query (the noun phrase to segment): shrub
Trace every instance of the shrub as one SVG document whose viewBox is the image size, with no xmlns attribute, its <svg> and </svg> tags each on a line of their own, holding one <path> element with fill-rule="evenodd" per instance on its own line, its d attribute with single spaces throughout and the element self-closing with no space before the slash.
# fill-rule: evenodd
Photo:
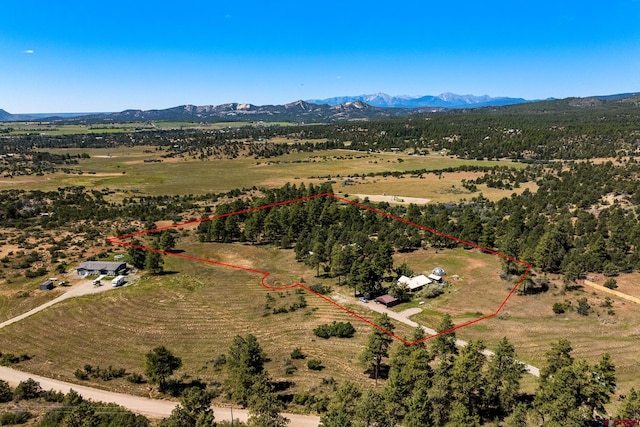
<svg viewBox="0 0 640 427">
<path fill-rule="evenodd" d="M 0 417 L 0 425 L 14 425 L 23 424 L 27 422 L 33 415 L 27 411 L 22 411 L 21 410 L 14 412 L 4 412 Z"/>
<path fill-rule="evenodd" d="M 310 286 L 309 287 L 311 290 L 315 292 L 323 295 L 327 294 L 332 291 L 331 287 L 323 285 L 323 284 L 318 283 Z"/>
<path fill-rule="evenodd" d="M 355 334 L 356 330 L 350 322 L 335 322 L 335 321 L 331 324 L 324 324 L 317 327 L 313 331 L 315 335 L 322 338 L 327 339 L 333 336 L 341 338 L 351 338 Z"/>
<path fill-rule="evenodd" d="M 331 326 L 327 324 L 323 324 L 314 329 L 313 331 L 315 335 L 321 338 L 327 339 L 331 337 L 332 335 L 332 330 Z"/>
<path fill-rule="evenodd" d="M 41 396 L 45 401 L 50 402 L 55 402 L 59 403 L 63 401 L 65 396 L 65 394 L 61 392 L 51 389 L 51 390 L 43 392 Z"/>
<path fill-rule="evenodd" d="M 126 378 L 127 381 L 134 384 L 140 384 L 144 382 L 143 376 L 141 374 L 137 373 L 130 373 Z"/>
<path fill-rule="evenodd" d="M 14 391 L 14 398 L 16 401 L 33 399 L 37 398 L 41 395 L 43 391 L 39 383 L 34 380 L 30 378 L 25 381 L 20 382 Z"/>
<path fill-rule="evenodd" d="M 423 289 L 422 294 L 425 298 L 435 298 L 441 295 L 444 291 L 441 286 L 428 286 Z"/>
<path fill-rule="evenodd" d="M 307 367 L 312 370 L 316 370 L 318 371 L 323 369 L 322 363 L 320 360 L 316 359 L 310 359 L 307 363 Z"/>
<path fill-rule="evenodd" d="M 304 359 L 305 357 L 305 356 L 302 352 L 302 350 L 298 347 L 292 351 L 290 355 L 291 359 Z"/>
<path fill-rule="evenodd" d="M 589 313 L 591 309 L 590 305 L 588 304 L 586 296 L 578 300 L 578 305 L 577 310 L 578 314 L 585 316 L 587 316 Z"/>
<path fill-rule="evenodd" d="M 558 315 L 561 314 L 565 313 L 566 308 L 565 304 L 559 302 L 555 302 L 557 303 L 554 303 L 552 309 L 554 313 Z"/>
<path fill-rule="evenodd" d="M 297 369 L 298 368 L 294 365 L 292 360 L 291 359 L 287 359 L 285 362 L 284 367 L 285 365 L 285 371 L 286 375 L 292 375 Z"/>
<path fill-rule="evenodd" d="M 334 322 L 333 327 L 333 335 L 342 338 L 351 338 L 355 334 L 356 330 L 350 322 L 337 322 L 339 323 Z"/>
<path fill-rule="evenodd" d="M 12 400 L 13 398 L 13 394 L 9 385 L 6 381 L 2 380 L 0 380 L 0 403 L 8 402 Z"/>
<path fill-rule="evenodd" d="M 89 377 L 87 372 L 83 370 L 79 369 L 76 369 L 74 373 L 74 376 L 79 380 L 88 380 Z"/>
<path fill-rule="evenodd" d="M 609 289 L 614 289 L 618 288 L 616 279 L 610 278 L 604 282 L 603 286 Z"/>
</svg>

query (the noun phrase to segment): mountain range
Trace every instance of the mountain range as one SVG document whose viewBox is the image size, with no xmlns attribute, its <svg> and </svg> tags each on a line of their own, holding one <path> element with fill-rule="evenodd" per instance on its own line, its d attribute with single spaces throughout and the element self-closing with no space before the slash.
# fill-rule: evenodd
<svg viewBox="0 0 640 427">
<path fill-rule="evenodd" d="M 0 121 L 27 121 L 32 120 L 92 123 L 136 121 L 241 122 L 254 122 L 259 121 L 272 122 L 322 123 L 355 120 L 369 120 L 456 109 L 470 109 L 482 107 L 498 108 L 511 105 L 515 108 L 536 108 L 536 106 L 547 108 L 558 103 L 572 107 L 587 107 L 634 98 L 638 93 L 621 94 L 580 98 L 568 98 L 562 100 L 529 101 L 519 98 L 493 98 L 486 96 L 443 94 L 438 96 L 408 97 L 396 97 L 383 94 L 336 97 L 312 102 L 300 100 L 282 105 L 259 105 L 236 103 L 203 106 L 185 105 L 165 109 L 151 110 L 127 110 L 115 113 L 79 113 L 15 115 L 0 109 Z"/>
<path fill-rule="evenodd" d="M 393 96 L 383 93 L 368 95 L 344 96 L 322 99 L 315 99 L 307 100 L 307 102 L 318 104 L 338 105 L 347 102 L 352 102 L 361 101 L 371 106 L 383 108 L 417 108 L 428 107 L 451 108 L 473 108 L 491 106 L 503 106 L 535 101 L 520 98 L 498 97 L 466 95 L 459 95 L 451 93 L 444 93 L 437 96 Z"/>
</svg>

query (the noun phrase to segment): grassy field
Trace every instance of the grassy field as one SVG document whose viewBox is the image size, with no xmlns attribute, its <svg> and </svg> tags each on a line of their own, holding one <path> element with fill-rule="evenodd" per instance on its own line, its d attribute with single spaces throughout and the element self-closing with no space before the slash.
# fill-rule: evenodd
<svg viewBox="0 0 640 427">
<path fill-rule="evenodd" d="M 157 345 L 164 345 L 183 358 L 184 366 L 178 374 L 207 381 L 222 380 L 223 374 L 214 371 L 211 360 L 227 351 L 233 336 L 254 333 L 270 359 L 266 367 L 277 381 L 292 381 L 296 384 L 287 393 L 303 391 L 320 384 L 323 378 L 333 377 L 337 380 L 351 379 L 371 384 L 356 362 L 371 327 L 307 292 L 299 294 L 294 290 L 276 292 L 268 291 L 261 286 L 259 275 L 168 256 L 165 270 L 176 272 L 156 277 L 143 278 L 133 285 L 98 295 L 69 300 L 0 331 L 0 348 L 3 352 L 26 353 L 34 356 L 32 360 L 22 363 L 20 369 L 76 382 L 73 372 L 84 365 L 124 367 L 130 372 L 142 372 L 144 368 L 144 354 Z M 193 242 L 189 247 L 189 254 L 274 271 L 270 283 L 288 284 L 303 279 L 309 284 L 319 282 L 305 266 L 293 260 L 293 252 L 245 245 L 202 244 Z M 358 331 L 353 339 L 319 339 L 312 334 L 313 327 L 333 321 L 351 321 Z M 295 361 L 298 371 L 292 376 L 285 374 L 285 361 L 295 347 L 300 347 L 307 358 L 319 358 L 327 368 L 318 372 L 308 370 L 304 361 Z M 308 306 L 295 312 L 276 314 L 264 309 L 268 293 L 273 297 L 272 307 L 287 306 L 303 295 Z M 120 379 L 107 383 L 97 380 L 96 386 L 148 395 L 147 385 L 134 385 Z M 396 332 L 403 337 L 412 333 L 409 327 L 398 325 Z M 360 314 L 373 319 L 371 312 L 359 310 Z"/>
<path fill-rule="evenodd" d="M 82 185 L 91 188 L 108 188 L 125 193 L 134 191 L 152 195 L 173 194 L 198 194 L 224 192 L 237 188 L 249 188 L 255 186 L 278 187 L 288 182 L 299 183 L 335 181 L 334 190 L 338 192 L 377 194 L 399 194 L 405 196 L 425 197 L 437 201 L 454 201 L 475 196 L 481 193 L 470 193 L 461 187 L 461 180 L 473 178 L 475 174 L 462 173 L 444 174 L 439 177 L 428 173 L 421 178 L 416 177 L 396 178 L 373 177 L 355 179 L 355 186 L 341 186 L 342 178 L 372 172 L 401 172 L 422 169 L 432 170 L 467 165 L 489 166 L 508 165 L 524 168 L 524 164 L 493 161 L 464 160 L 437 155 L 423 156 L 410 156 L 400 153 L 365 153 L 346 150 L 333 150 L 320 153 L 292 153 L 274 158 L 257 160 L 252 158 L 198 160 L 186 157 L 162 159 L 162 152 L 155 151 L 155 147 L 125 147 L 118 149 L 93 149 L 49 150 L 55 153 L 79 154 L 85 152 L 92 158 L 80 160 L 79 165 L 70 168 L 76 172 L 70 174 L 60 173 L 37 176 L 22 176 L 0 179 L 0 189 L 27 188 L 42 190 L 54 190 L 61 186 Z M 522 191 L 526 186 L 516 191 L 492 189 L 479 186 L 484 195 L 496 199 L 510 196 L 513 192 Z M 146 159 L 161 159 L 162 163 L 144 163 Z"/>
<path fill-rule="evenodd" d="M 41 134 L 54 136 L 78 134 L 94 134 L 121 133 L 144 130 L 193 129 L 207 130 L 208 129 L 217 129 L 229 127 L 238 127 L 250 125 L 257 126 L 261 124 L 242 122 L 221 122 L 211 123 L 189 122 L 168 122 L 164 121 L 154 122 L 119 123 L 86 125 L 78 124 L 62 124 L 51 122 L 39 121 L 41 122 L 6 122 L 0 123 L 0 132 L 11 129 L 9 135 Z M 268 126 L 288 126 L 292 123 L 284 122 L 267 123 Z"/>
</svg>

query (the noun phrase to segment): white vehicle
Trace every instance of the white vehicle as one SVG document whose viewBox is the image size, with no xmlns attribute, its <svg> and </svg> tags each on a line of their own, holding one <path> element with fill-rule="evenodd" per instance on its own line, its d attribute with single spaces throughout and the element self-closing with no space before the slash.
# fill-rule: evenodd
<svg viewBox="0 0 640 427">
<path fill-rule="evenodd" d="M 125 276 L 120 275 L 116 277 L 111 282 L 113 287 L 117 287 L 125 283 Z"/>
</svg>

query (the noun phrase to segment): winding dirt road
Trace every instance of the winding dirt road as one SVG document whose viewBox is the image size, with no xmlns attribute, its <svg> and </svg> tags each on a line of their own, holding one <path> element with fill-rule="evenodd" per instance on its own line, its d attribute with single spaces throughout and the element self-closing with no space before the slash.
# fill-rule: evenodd
<svg viewBox="0 0 640 427">
<path fill-rule="evenodd" d="M 411 320 L 409 317 L 422 311 L 422 308 L 412 308 L 399 312 L 395 312 L 386 308 L 383 304 L 367 303 L 353 299 L 361 306 L 373 311 L 380 313 L 386 313 L 389 317 L 412 327 L 421 327 L 428 335 L 437 335 L 436 331 L 421 325 Z M 541 375 L 538 367 L 523 363 L 526 371 L 532 375 L 538 377 Z M 467 342 L 459 339 L 456 341 L 456 345 L 461 347 L 467 345 Z M 484 349 L 483 354 L 487 356 L 492 356 L 495 354 L 492 350 Z M 343 296 L 339 297 L 343 299 L 347 298 Z"/>
</svg>

